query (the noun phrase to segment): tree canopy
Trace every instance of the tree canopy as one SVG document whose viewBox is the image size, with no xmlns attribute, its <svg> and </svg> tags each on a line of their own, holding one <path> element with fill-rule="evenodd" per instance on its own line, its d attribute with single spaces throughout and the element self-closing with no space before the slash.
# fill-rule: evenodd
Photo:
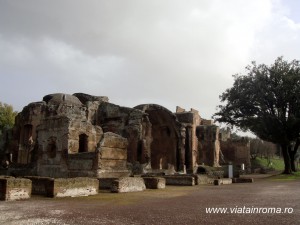
<svg viewBox="0 0 300 225">
<path fill-rule="evenodd" d="M 244 130 L 249 130 L 263 140 L 272 142 L 281 145 L 286 167 L 284 172 L 291 173 L 291 160 L 293 163 L 293 157 L 298 149 L 289 149 L 290 143 L 298 141 L 300 130 L 300 68 L 299 61 L 295 60 L 289 62 L 283 59 L 283 57 L 278 57 L 273 64 L 269 66 L 264 64 L 257 65 L 254 61 L 251 65 L 246 67 L 246 74 L 240 74 L 234 75 L 234 82 L 233 86 L 225 91 L 220 97 L 221 102 L 226 104 L 218 106 L 218 111 L 214 116 L 216 121 L 238 127 Z"/>
<path fill-rule="evenodd" d="M 0 102 L 0 131 L 2 131 L 4 127 L 5 128 L 10 128 L 14 125 L 15 119 L 16 114 L 17 116 L 17 112 L 12 109 L 14 108 L 10 105 Z"/>
</svg>

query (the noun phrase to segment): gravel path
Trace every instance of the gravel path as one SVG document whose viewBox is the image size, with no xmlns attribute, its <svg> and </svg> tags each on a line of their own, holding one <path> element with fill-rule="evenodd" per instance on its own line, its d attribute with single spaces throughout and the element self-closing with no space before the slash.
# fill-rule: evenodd
<svg viewBox="0 0 300 225">
<path fill-rule="evenodd" d="M 244 224 L 270 224 L 274 225 L 279 224 L 300 224 L 300 181 L 276 181 L 269 179 L 263 179 L 251 184 L 237 184 L 217 186 L 208 185 L 204 185 L 189 187 L 181 187 L 169 186 L 164 190 L 147 190 L 143 192 L 114 194 L 104 191 L 95 196 L 82 197 L 78 198 L 66 198 L 54 199 L 37 196 L 34 196 L 29 200 L 9 202 L 0 202 L 0 224 L 12 225 L 29 224 L 114 224 L 122 225 L 129 224 L 161 224 L 165 225 L 172 224 Z M 207 207 L 219 207 L 240 209 L 244 207 L 249 208 L 259 207 L 292 208 L 294 213 L 283 213 L 279 214 L 271 213 L 257 213 L 255 214 L 243 213 L 210 214 L 205 212 Z"/>
</svg>

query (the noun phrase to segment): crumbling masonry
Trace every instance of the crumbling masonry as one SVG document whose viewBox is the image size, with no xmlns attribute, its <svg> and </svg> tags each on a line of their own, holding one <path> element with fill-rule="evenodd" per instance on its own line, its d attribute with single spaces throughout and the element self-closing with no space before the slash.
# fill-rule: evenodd
<svg viewBox="0 0 300 225">
<path fill-rule="evenodd" d="M 4 152 L 9 162 L 8 171 L 11 175 L 33 175 L 53 177 L 116 177 L 129 176 L 136 165 L 140 165 L 143 170 L 161 172 L 171 169 L 182 172 L 186 171 L 192 173 L 198 165 L 203 164 L 211 166 L 219 166 L 219 128 L 210 121 L 201 118 L 197 110 L 192 109 L 188 112 L 178 106 L 175 113 L 159 105 L 153 104 L 140 105 L 133 108 L 124 107 L 110 103 L 107 97 L 93 96 L 81 93 L 71 95 L 65 94 L 51 94 L 44 97 L 42 101 L 29 104 L 18 114 L 14 128 L 10 133 L 11 137 L 6 142 Z"/>
</svg>

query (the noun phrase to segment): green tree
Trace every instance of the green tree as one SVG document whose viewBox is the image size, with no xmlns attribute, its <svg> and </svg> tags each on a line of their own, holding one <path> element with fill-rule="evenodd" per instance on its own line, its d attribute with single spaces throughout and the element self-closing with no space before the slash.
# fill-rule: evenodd
<svg viewBox="0 0 300 225">
<path fill-rule="evenodd" d="M 278 57 L 272 65 L 268 66 L 264 64 L 257 65 L 254 61 L 251 65 L 246 67 L 246 75 L 238 74 L 234 76 L 234 82 L 233 86 L 220 95 L 220 99 L 225 105 L 218 105 L 218 112 L 214 114 L 214 118 L 218 121 L 229 125 L 238 127 L 244 130 L 249 130 L 259 137 L 260 139 L 280 145 L 285 164 L 285 168 L 284 173 L 288 174 L 295 170 L 294 158 L 296 154 L 298 146 L 292 148 L 291 145 L 299 140 L 300 126 L 300 68 L 299 61 L 295 60 L 289 62 L 284 60 L 283 57 Z"/>
<path fill-rule="evenodd" d="M 10 128 L 14 125 L 15 119 L 16 114 L 17 116 L 17 112 L 12 109 L 14 108 L 10 105 L 0 102 L 0 131 L 2 131 L 4 127 L 5 128 Z"/>
</svg>

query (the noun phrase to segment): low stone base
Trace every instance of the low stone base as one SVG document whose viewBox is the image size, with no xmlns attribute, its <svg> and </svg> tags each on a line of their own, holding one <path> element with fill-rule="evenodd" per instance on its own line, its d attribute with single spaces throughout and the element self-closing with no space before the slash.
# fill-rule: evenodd
<svg viewBox="0 0 300 225">
<path fill-rule="evenodd" d="M 139 177 L 124 177 L 113 181 L 112 183 L 111 192 L 116 193 L 133 192 L 144 191 L 146 188 L 143 178 Z"/>
<path fill-rule="evenodd" d="M 143 177 L 145 184 L 147 189 L 164 189 L 166 185 L 166 179 L 161 177 Z"/>
<path fill-rule="evenodd" d="M 154 172 L 151 172 L 143 174 L 142 173 L 141 177 L 161 177 L 165 175 L 167 175 L 163 172 L 159 172 L 155 173 Z"/>
<path fill-rule="evenodd" d="M 195 183 L 195 185 L 199 185 L 201 182 L 201 176 L 205 176 L 204 175 L 194 174 L 176 174 L 176 176 L 185 176 L 183 177 L 189 176 L 194 177 Z"/>
<path fill-rule="evenodd" d="M 232 184 L 232 179 L 228 178 L 224 178 L 220 179 L 215 179 L 213 183 L 215 185 L 228 184 Z"/>
<path fill-rule="evenodd" d="M 108 170 L 98 170 L 97 174 L 97 178 L 114 178 L 129 177 L 131 174 L 132 173 L 128 170 L 114 170 L 116 171 Z"/>
<path fill-rule="evenodd" d="M 111 189 L 113 181 L 117 180 L 119 178 L 98 178 L 99 182 L 99 189 Z"/>
<path fill-rule="evenodd" d="M 166 180 L 166 185 L 172 185 L 187 186 L 191 186 L 195 185 L 195 178 L 193 176 L 187 175 L 174 175 L 170 176 L 164 176 L 164 177 Z"/>
<path fill-rule="evenodd" d="M 197 175 L 198 177 L 198 182 L 199 186 L 201 184 L 213 184 L 214 180 L 214 179 L 211 178 L 206 175 Z"/>
<path fill-rule="evenodd" d="M 31 176 L 26 176 L 23 178 L 30 179 L 32 182 L 32 194 L 37 195 L 42 195 L 47 196 L 47 187 L 49 190 L 49 188 L 54 181 L 54 178 L 47 177 Z"/>
<path fill-rule="evenodd" d="M 90 178 L 85 178 L 81 177 L 83 178 L 65 178 L 67 179 L 62 178 L 54 179 L 49 182 L 49 186 L 46 187 L 47 196 L 50 197 L 71 197 L 84 196 L 95 195 L 98 193 L 99 187 L 99 183 L 98 179 Z"/>
<path fill-rule="evenodd" d="M 253 183 L 254 181 L 254 179 L 252 178 L 233 178 L 232 181 L 232 183 Z"/>
<path fill-rule="evenodd" d="M 31 180 L 27 179 L 10 177 L 1 177 L 0 180 L 0 200 L 8 201 L 19 200 L 27 199 L 31 197 L 32 184 Z"/>
</svg>

